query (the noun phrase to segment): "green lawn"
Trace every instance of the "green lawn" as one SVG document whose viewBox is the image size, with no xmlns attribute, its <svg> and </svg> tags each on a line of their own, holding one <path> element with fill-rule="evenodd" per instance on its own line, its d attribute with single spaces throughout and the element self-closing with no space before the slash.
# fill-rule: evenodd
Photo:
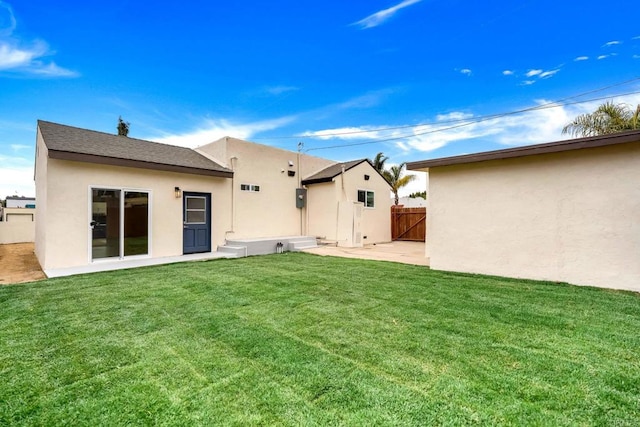
<svg viewBox="0 0 640 427">
<path fill-rule="evenodd" d="M 436 272 L 410 265 L 288 253 L 240 259 L 178 264 L 57 279 L 23 285 L 0 287 L 0 425 L 320 425 L 431 425 L 435 424 L 578 425 L 640 425 L 640 294 L 500 278 Z"/>
</svg>

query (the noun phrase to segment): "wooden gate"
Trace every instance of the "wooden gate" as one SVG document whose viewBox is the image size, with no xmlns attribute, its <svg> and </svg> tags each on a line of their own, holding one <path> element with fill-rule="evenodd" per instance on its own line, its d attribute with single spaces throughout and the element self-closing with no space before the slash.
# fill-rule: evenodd
<svg viewBox="0 0 640 427">
<path fill-rule="evenodd" d="M 407 208 L 400 206 L 391 206 L 391 226 L 392 240 L 419 241 L 425 241 L 426 233 L 426 207 L 421 207 Z"/>
</svg>

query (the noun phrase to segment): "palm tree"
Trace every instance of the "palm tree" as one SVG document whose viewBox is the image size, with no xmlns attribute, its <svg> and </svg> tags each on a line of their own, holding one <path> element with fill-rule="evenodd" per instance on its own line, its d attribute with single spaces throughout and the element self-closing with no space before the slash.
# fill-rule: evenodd
<svg viewBox="0 0 640 427">
<path fill-rule="evenodd" d="M 583 114 L 577 117 L 563 128 L 562 133 L 565 134 L 569 133 L 574 136 L 594 136 L 615 133 L 628 130 L 640 129 L 640 103 L 634 111 L 627 104 L 615 104 L 612 102 L 605 102 L 596 109 L 593 113 Z"/>
<path fill-rule="evenodd" d="M 385 172 L 384 171 L 384 165 L 388 158 L 387 156 L 384 156 L 383 152 L 378 152 L 375 157 L 371 162 L 376 170 L 381 173 Z"/>
<path fill-rule="evenodd" d="M 382 172 L 383 175 L 387 180 L 391 186 L 394 196 L 395 205 L 399 204 L 398 190 L 404 187 L 415 179 L 417 177 L 414 175 L 408 175 L 402 176 L 404 167 L 406 166 L 406 162 L 404 162 L 399 165 L 393 166 L 389 169 Z"/>
</svg>

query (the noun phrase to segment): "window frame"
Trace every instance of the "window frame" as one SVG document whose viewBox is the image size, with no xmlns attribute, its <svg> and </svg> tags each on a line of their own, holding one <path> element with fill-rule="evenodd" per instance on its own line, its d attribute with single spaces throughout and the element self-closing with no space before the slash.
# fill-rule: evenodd
<svg viewBox="0 0 640 427">
<path fill-rule="evenodd" d="M 207 209 L 206 208 L 206 197 L 200 196 L 193 196 L 187 195 L 189 196 L 185 196 L 184 219 L 184 224 L 197 225 L 206 224 Z M 189 221 L 189 212 L 203 212 L 204 221 Z M 204 204 L 204 208 L 189 208 L 189 200 L 202 200 Z"/>
<path fill-rule="evenodd" d="M 363 189 L 357 189 L 357 201 L 363 203 L 365 209 L 375 209 L 375 191 L 371 190 Z M 364 192 L 364 200 L 360 200 L 360 194 Z M 369 195 L 371 195 L 371 205 L 369 205 Z"/>
<path fill-rule="evenodd" d="M 260 185 L 254 184 L 240 184 L 240 190 L 246 192 L 261 192 Z"/>
</svg>

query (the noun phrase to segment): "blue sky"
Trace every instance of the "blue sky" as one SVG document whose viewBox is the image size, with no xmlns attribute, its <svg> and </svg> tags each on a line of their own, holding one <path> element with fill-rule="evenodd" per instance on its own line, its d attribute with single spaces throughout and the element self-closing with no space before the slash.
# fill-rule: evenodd
<svg viewBox="0 0 640 427">
<path fill-rule="evenodd" d="M 37 118 L 115 134 L 118 115 L 131 123 L 130 136 L 195 148 L 226 135 L 293 150 L 302 142 L 307 153 L 340 161 L 373 156 L 381 150 L 395 163 L 482 151 L 562 139 L 561 127 L 578 114 L 594 110 L 604 99 L 568 105 L 546 105 L 558 100 L 585 101 L 600 98 L 636 105 L 640 97 L 640 27 L 630 1 L 576 2 L 548 1 L 379 0 L 351 2 L 289 0 L 217 2 L 196 0 L 181 2 L 114 0 L 107 2 L 78 1 L 0 0 L 0 199 L 12 194 L 33 195 L 33 161 Z M 479 121 L 484 116 L 542 107 L 538 109 Z M 408 190 L 419 190 L 424 183 L 423 177 Z"/>
</svg>

